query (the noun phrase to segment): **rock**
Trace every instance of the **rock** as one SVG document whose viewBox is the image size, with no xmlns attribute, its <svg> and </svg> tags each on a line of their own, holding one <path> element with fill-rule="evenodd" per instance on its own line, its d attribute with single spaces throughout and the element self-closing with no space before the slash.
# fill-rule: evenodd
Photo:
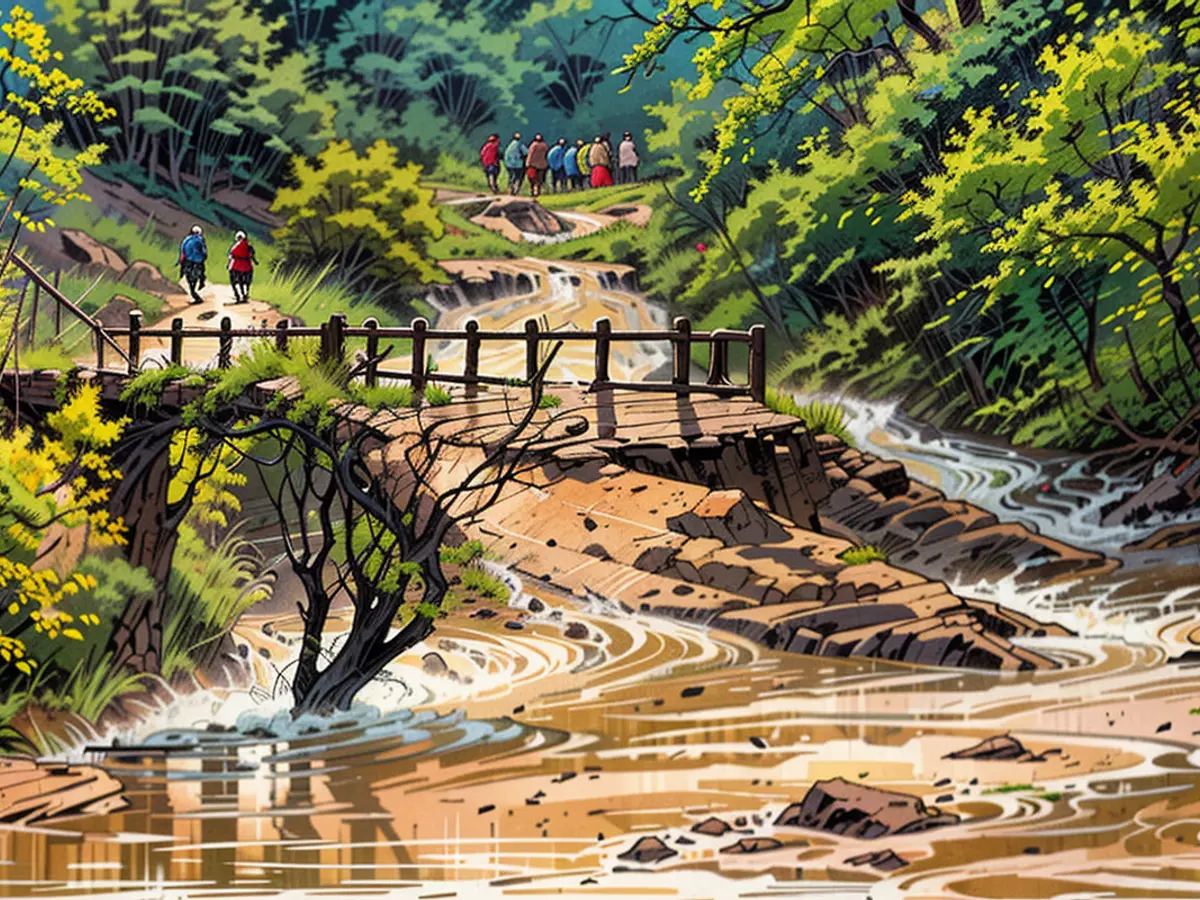
<svg viewBox="0 0 1200 900">
<path fill-rule="evenodd" d="M 654 863 L 677 855 L 677 851 L 668 846 L 657 837 L 647 836 L 640 839 L 628 850 L 618 856 L 619 859 L 634 861 L 640 863 Z"/>
<path fill-rule="evenodd" d="M 138 260 L 131 263 L 120 276 L 120 280 L 131 287 L 154 294 L 181 294 L 183 290 L 180 285 L 166 277 L 155 265 L 143 260 Z"/>
<path fill-rule="evenodd" d="M 126 807 L 128 802 L 121 796 L 122 784 L 103 770 L 92 766 L 55 763 L 39 763 L 27 759 L 0 759 L 0 820 L 11 825 L 31 825 L 81 815 L 103 815 Z"/>
<path fill-rule="evenodd" d="M 575 640 L 585 640 L 589 637 L 590 631 L 583 623 L 576 621 L 572 621 L 566 628 L 564 633 L 567 638 Z"/>
<path fill-rule="evenodd" d="M 138 308 L 134 301 L 124 296 L 115 295 L 92 316 L 102 325 L 111 328 L 129 328 L 130 313 Z"/>
<path fill-rule="evenodd" d="M 692 832 L 710 836 L 719 837 L 732 830 L 731 826 L 722 820 L 716 817 L 710 817 L 690 828 Z"/>
<path fill-rule="evenodd" d="M 908 865 L 907 861 L 889 849 L 871 852 L 848 858 L 845 862 L 850 865 L 857 866 L 867 865 L 884 872 L 893 872 Z"/>
<path fill-rule="evenodd" d="M 667 519 L 667 525 L 670 530 L 695 538 L 713 538 L 720 541 L 727 547 L 787 542 L 789 535 L 782 526 L 757 506 L 740 490 L 722 490 L 712 492 L 689 512 Z"/>
<path fill-rule="evenodd" d="M 1200 543 L 1200 522 L 1186 522 L 1167 525 L 1160 528 L 1145 538 L 1125 545 L 1122 549 L 1129 552 L 1137 552 L 1158 551 Z"/>
<path fill-rule="evenodd" d="M 445 676 L 449 672 L 449 668 L 443 657 L 439 653 L 431 652 L 424 655 L 422 659 L 422 668 L 425 673 L 436 676 Z"/>
<path fill-rule="evenodd" d="M 528 608 L 530 612 L 535 614 L 543 612 L 546 608 L 545 603 L 536 597 L 529 599 Z"/>
<path fill-rule="evenodd" d="M 849 782 L 841 778 L 816 782 L 809 790 L 802 802 L 789 805 L 776 820 L 776 826 L 809 828 L 858 838 L 869 839 L 891 834 L 907 834 L 958 823 L 959 816 L 928 810 L 920 798 L 903 793 L 887 791 Z"/>
<path fill-rule="evenodd" d="M 855 476 L 874 486 L 884 497 L 891 498 L 904 494 L 909 490 L 910 483 L 905 467 L 898 462 L 875 461 L 868 464 L 857 472 Z"/>
<path fill-rule="evenodd" d="M 504 623 L 504 628 L 511 630 L 524 630 L 524 624 L 518 620 L 509 620 Z"/>
<path fill-rule="evenodd" d="M 539 204 L 528 200 L 509 200 L 492 203 L 481 215 L 486 218 L 506 218 L 520 231 L 526 234 L 553 236 L 572 230 L 572 226 Z"/>
<path fill-rule="evenodd" d="M 1155 514 L 1179 512 L 1194 506 L 1200 501 L 1200 460 L 1191 460 L 1183 463 L 1157 477 L 1140 489 L 1105 508 L 1101 523 L 1107 527 L 1144 521 Z"/>
<path fill-rule="evenodd" d="M 128 267 L 126 262 L 117 251 L 99 242 L 84 232 L 71 229 L 59 230 L 64 253 L 73 260 L 84 265 L 96 265 L 105 267 L 120 273 L 124 272 Z"/>
<path fill-rule="evenodd" d="M 1044 761 L 1044 757 L 1028 751 L 1019 740 L 1008 735 L 998 735 L 986 739 L 963 750 L 948 754 L 943 758 L 954 759 L 967 759 L 985 761 L 1003 761 L 1036 762 Z"/>
<path fill-rule="evenodd" d="M 777 849 L 784 845 L 778 840 L 768 837 L 749 837 L 738 840 L 735 844 L 722 848 L 720 852 L 734 854 L 744 854 L 762 852 Z"/>
</svg>

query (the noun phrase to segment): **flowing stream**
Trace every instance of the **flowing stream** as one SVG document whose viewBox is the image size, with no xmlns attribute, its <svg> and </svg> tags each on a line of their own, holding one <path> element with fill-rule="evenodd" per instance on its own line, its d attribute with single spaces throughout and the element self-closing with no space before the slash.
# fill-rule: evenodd
<svg viewBox="0 0 1200 900">
<path fill-rule="evenodd" d="M 129 898 L 330 896 L 459 897 L 854 897 L 859 898 L 1200 897 L 1200 765 L 1189 708 L 1200 705 L 1200 666 L 1167 660 L 1189 646 L 1200 585 L 1195 558 L 1174 557 L 1093 583 L 1019 590 L 1012 584 L 960 586 L 1063 621 L 1080 635 L 1029 642 L 1063 664 L 1057 671 L 1006 674 L 925 669 L 857 659 L 818 659 L 769 651 L 728 634 L 619 612 L 597 599 L 587 606 L 513 579 L 517 605 L 546 604 L 521 633 L 455 619 L 390 668 L 351 715 L 292 721 L 277 681 L 251 691 L 193 693 L 116 738 L 130 750 L 106 758 L 127 789 L 128 809 L 32 829 L 0 825 L 0 896 L 69 897 L 105 893 Z M 1134 533 L 1110 534 L 1098 525 L 1098 508 L 1125 485 L 1114 479 L 1084 478 L 1076 461 L 1034 457 L 925 429 L 885 405 L 855 404 L 852 428 L 859 446 L 905 461 L 915 474 L 1007 518 L 1095 549 L 1119 547 Z M 964 820 L 954 827 L 865 841 L 771 825 L 817 779 L 836 776 L 917 795 Z M 661 315 L 627 292 L 607 288 L 594 269 L 520 261 L 544 275 L 537 295 L 444 314 L 510 318 L 546 315 L 552 327 L 588 327 L 600 307 L 632 317 Z M 235 636 L 274 672 L 287 670 L 296 615 L 247 616 Z M 985 737 L 1007 731 L 1044 755 L 1038 762 L 976 762 L 943 758 Z M 720 852 L 736 839 L 689 834 L 688 828 L 711 814 L 783 843 L 781 848 L 750 854 Z M 644 834 L 662 837 L 678 854 L 652 867 L 616 858 Z M 847 862 L 867 851 L 891 849 L 910 864 L 890 874 Z M 632 348 L 623 363 L 645 374 L 665 360 Z M 455 677 L 424 670 L 421 655 L 434 648 L 446 658 Z M 566 358 L 561 365 L 586 378 L 586 359 Z M 568 622 L 586 628 L 586 639 L 564 635 Z"/>
</svg>

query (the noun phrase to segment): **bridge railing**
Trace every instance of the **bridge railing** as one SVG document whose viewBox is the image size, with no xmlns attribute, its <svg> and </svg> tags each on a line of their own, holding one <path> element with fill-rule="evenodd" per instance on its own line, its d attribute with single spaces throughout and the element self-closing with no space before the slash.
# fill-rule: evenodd
<svg viewBox="0 0 1200 900">
<path fill-rule="evenodd" d="M 128 337 L 128 365 L 131 375 L 140 369 L 144 339 L 169 339 L 168 360 L 182 366 L 187 358 L 185 343 L 203 340 L 217 342 L 216 363 L 220 369 L 232 366 L 235 339 L 271 339 L 279 349 L 286 349 L 293 339 L 319 337 L 322 360 L 344 359 L 351 340 L 364 340 L 365 359 L 361 366 L 364 382 L 373 387 L 381 377 L 406 380 L 419 392 L 432 382 L 466 385 L 466 396 L 475 396 L 479 385 L 511 385 L 513 378 L 480 372 L 480 349 L 485 342 L 523 343 L 525 348 L 525 381 L 533 379 L 539 370 L 543 347 L 560 342 L 592 342 L 594 353 L 593 389 L 603 388 L 745 396 L 763 403 L 765 396 L 766 372 L 765 327 L 757 324 L 746 331 L 731 330 L 695 331 L 688 317 L 676 317 L 671 330 L 614 330 L 608 317 L 597 319 L 591 331 L 544 330 L 536 318 L 527 320 L 522 331 L 489 331 L 481 329 L 477 321 L 469 318 L 461 330 L 433 329 L 425 318 L 415 318 L 409 327 L 387 327 L 370 317 L 360 326 L 349 326 L 346 314 L 336 314 L 319 327 L 293 326 L 287 320 L 259 328 L 233 328 L 231 319 L 225 316 L 216 328 L 185 326 L 181 318 L 174 319 L 170 328 L 143 328 L 141 312 L 131 311 L 129 328 L 106 328 L 108 335 Z M 672 346 L 672 378 L 670 382 L 620 381 L 610 377 L 611 344 L 624 341 L 667 342 Z M 430 368 L 426 361 L 430 342 L 463 342 L 463 367 L 459 375 Z M 381 342 L 392 339 L 411 341 L 411 363 L 407 370 L 385 368 L 380 350 Z M 731 380 L 730 349 L 734 344 L 748 347 L 747 382 L 735 383 Z M 706 344 L 710 347 L 707 377 L 702 381 L 692 380 L 692 347 Z M 104 368 L 103 345 L 99 345 L 98 368 Z"/>
</svg>

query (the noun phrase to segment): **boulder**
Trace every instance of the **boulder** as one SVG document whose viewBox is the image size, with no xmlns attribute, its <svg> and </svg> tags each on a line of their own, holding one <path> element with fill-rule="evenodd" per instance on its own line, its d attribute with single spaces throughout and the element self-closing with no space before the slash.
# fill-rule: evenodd
<svg viewBox="0 0 1200 900">
<path fill-rule="evenodd" d="M 633 861 L 640 863 L 654 863 L 677 855 L 677 851 L 669 847 L 659 837 L 647 836 L 640 839 L 628 850 L 618 856 L 619 859 Z"/>
<path fill-rule="evenodd" d="M 667 519 L 667 528 L 694 538 L 712 538 L 720 541 L 727 547 L 781 543 L 788 541 L 790 535 L 779 523 L 753 503 L 740 489 L 713 491 L 689 512 Z"/>
<path fill-rule="evenodd" d="M 12 824 L 28 825 L 81 815 L 102 815 L 122 808 L 128 804 L 121 795 L 122 784 L 103 770 L 92 766 L 34 762 L 30 759 L 0 759 L 0 821 Z"/>
<path fill-rule="evenodd" d="M 1141 540 L 1127 544 L 1121 549 L 1132 552 L 1160 551 L 1182 546 L 1200 543 L 1200 522 L 1183 522 L 1164 526 Z"/>
<path fill-rule="evenodd" d="M 1044 757 L 1027 750 L 1019 740 L 1008 735 L 996 735 L 962 750 L 947 754 L 945 758 L 959 760 L 964 759 L 988 761 L 1003 761 L 1036 762 L 1044 761 Z"/>
<path fill-rule="evenodd" d="M 422 659 L 422 668 L 425 673 L 436 676 L 446 676 L 449 671 L 449 667 L 442 656 L 436 652 L 431 652 L 424 655 Z"/>
<path fill-rule="evenodd" d="M 898 462 L 891 461 L 887 462 L 877 460 L 868 464 L 855 473 L 857 477 L 869 483 L 887 498 L 892 498 L 906 493 L 909 489 L 909 479 L 904 466 Z"/>
<path fill-rule="evenodd" d="M 868 865 L 878 870 L 890 873 L 908 865 L 907 861 L 889 849 L 878 851 L 870 852 L 849 858 L 844 862 L 852 866 L 859 866 Z"/>
<path fill-rule="evenodd" d="M 768 837 L 749 837 L 738 840 L 735 844 L 722 848 L 719 852 L 733 854 L 745 854 L 761 852 L 778 849 L 784 845 L 779 840 Z"/>
<path fill-rule="evenodd" d="M 801 802 L 789 805 L 776 820 L 776 826 L 808 828 L 865 839 L 873 839 L 884 835 L 916 833 L 936 827 L 958 824 L 959 816 L 927 809 L 920 798 L 911 795 L 878 789 L 836 778 L 815 783 Z"/>
<path fill-rule="evenodd" d="M 130 313 L 138 308 L 134 301 L 124 296 L 115 295 L 100 309 L 93 315 L 94 319 L 107 328 L 128 328 L 130 323 Z"/>
<path fill-rule="evenodd" d="M 130 264 L 121 275 L 120 280 L 134 288 L 155 294 L 179 294 L 184 292 L 179 284 L 169 279 L 156 267 L 147 261 L 137 260 Z"/>
<path fill-rule="evenodd" d="M 117 251 L 99 242 L 84 232 L 71 229 L 62 229 L 60 234 L 63 250 L 68 257 L 81 264 L 102 266 L 120 273 L 124 272 L 128 267 L 126 262 Z"/>
<path fill-rule="evenodd" d="M 695 833 L 718 837 L 722 836 L 732 829 L 730 825 L 719 818 L 710 816 L 710 817 L 692 827 L 691 831 Z"/>
<path fill-rule="evenodd" d="M 586 640 L 589 636 L 590 632 L 586 625 L 577 621 L 571 621 L 568 625 L 564 633 L 567 638 L 574 640 Z"/>
<path fill-rule="evenodd" d="M 492 203 L 482 214 L 486 218 L 505 218 L 522 233 L 546 236 L 555 236 L 572 230 L 572 226 L 536 202 L 516 199 Z"/>
</svg>

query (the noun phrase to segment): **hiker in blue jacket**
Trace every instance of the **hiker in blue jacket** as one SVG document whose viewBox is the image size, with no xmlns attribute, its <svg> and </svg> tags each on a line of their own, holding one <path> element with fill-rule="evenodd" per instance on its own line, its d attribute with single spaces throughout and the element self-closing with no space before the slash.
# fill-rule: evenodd
<svg viewBox="0 0 1200 900">
<path fill-rule="evenodd" d="M 555 193 L 563 193 L 566 189 L 566 177 L 565 166 L 566 144 L 565 138 L 560 138 L 549 150 L 547 158 L 550 169 L 553 189 Z"/>
<path fill-rule="evenodd" d="M 578 150 L 582 143 L 577 140 L 577 145 L 573 147 L 564 147 L 563 159 L 564 177 L 568 189 L 574 191 L 582 188 L 583 174 L 580 169 L 578 158 Z"/>
<path fill-rule="evenodd" d="M 194 225 L 190 233 L 181 244 L 179 261 L 181 276 L 186 277 L 193 304 L 201 303 L 202 299 L 199 293 L 206 285 L 206 273 L 205 269 L 208 253 L 202 229 L 199 225 Z"/>
<path fill-rule="evenodd" d="M 509 185 L 510 193 L 514 196 L 518 195 L 525 176 L 526 160 L 528 153 L 528 146 L 521 142 L 521 134 L 517 132 L 507 147 L 504 154 L 504 163 L 509 173 Z"/>
</svg>

